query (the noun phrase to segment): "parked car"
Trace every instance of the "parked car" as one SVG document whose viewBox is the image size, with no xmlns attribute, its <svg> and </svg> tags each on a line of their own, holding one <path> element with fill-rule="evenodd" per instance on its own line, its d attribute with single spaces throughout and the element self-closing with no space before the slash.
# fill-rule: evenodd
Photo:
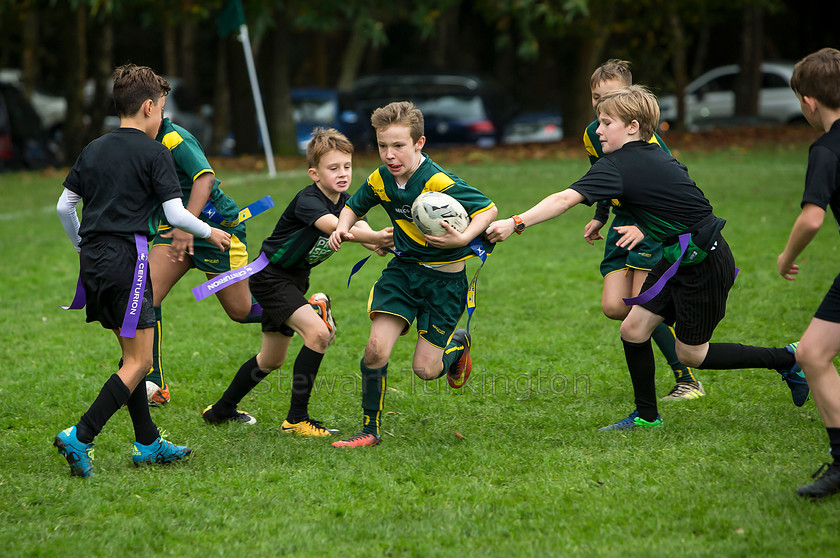
<svg viewBox="0 0 840 558">
<path fill-rule="evenodd" d="M 512 119 L 505 129 L 502 141 L 505 144 L 542 143 L 558 141 L 563 138 L 563 120 L 559 111 L 539 111 L 535 112 L 523 112 Z"/>
<path fill-rule="evenodd" d="M 57 157 L 52 145 L 42 125 L 39 115 L 18 87 L 5 83 L 0 83 L 0 169 L 39 169 L 56 163 Z"/>
<path fill-rule="evenodd" d="M 354 83 L 351 96 L 360 121 L 367 123 L 373 110 L 390 102 L 406 100 L 411 101 L 424 113 L 426 143 L 433 147 L 470 144 L 485 147 L 496 145 L 501 139 L 503 131 L 514 111 L 514 106 L 509 97 L 490 81 L 476 76 L 465 74 L 378 74 L 360 78 Z M 369 126 L 361 147 L 375 146 L 374 132 Z"/>
<path fill-rule="evenodd" d="M 690 83 L 685 90 L 685 124 L 687 129 L 694 130 L 725 125 L 739 122 L 735 118 L 735 81 L 741 69 L 736 65 L 727 65 L 708 71 Z M 761 88 L 759 96 L 759 120 L 766 122 L 784 124 L 803 120 L 798 99 L 790 87 L 790 80 L 793 70 L 793 64 L 787 63 L 766 62 L 761 65 Z M 667 129 L 677 118 L 677 100 L 674 95 L 660 97 L 660 128 Z"/>
<path fill-rule="evenodd" d="M 292 88 L 291 93 L 291 98 L 293 109 L 293 118 L 296 128 L 298 150 L 301 154 L 305 154 L 307 146 L 312 137 L 313 130 L 318 127 L 333 128 L 343 133 L 352 142 L 357 143 L 360 137 L 368 123 L 361 123 L 358 113 L 346 106 L 345 98 L 336 89 L 320 88 Z"/>
<path fill-rule="evenodd" d="M 67 101 L 64 97 L 48 93 L 39 89 L 35 89 L 32 94 L 30 101 L 32 106 L 39 116 L 43 127 L 51 137 L 55 136 L 66 118 L 67 108 Z M 0 82 L 9 84 L 23 91 L 22 73 L 21 69 L 9 68 L 0 69 Z"/>
</svg>

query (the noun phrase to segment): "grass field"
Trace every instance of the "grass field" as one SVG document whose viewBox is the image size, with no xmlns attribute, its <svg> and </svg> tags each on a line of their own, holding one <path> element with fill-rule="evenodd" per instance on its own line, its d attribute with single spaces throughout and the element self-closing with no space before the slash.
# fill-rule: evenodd
<svg viewBox="0 0 840 558">
<path fill-rule="evenodd" d="M 136 470 L 131 464 L 132 429 L 126 412 L 118 412 L 96 440 L 95 478 L 75 479 L 50 443 L 58 431 L 76 422 L 115 367 L 120 354 L 113 334 L 58 306 L 70 303 L 78 270 L 76 256 L 54 213 L 64 172 L 0 175 L 0 243 L 6 256 L 0 272 L 0 465 L 0 542 L 5 556 L 155 554 L 179 556 L 754 556 L 832 555 L 840 532 L 840 497 L 814 504 L 793 493 L 828 456 L 825 430 L 811 401 L 796 409 L 779 374 L 765 370 L 698 372 L 709 395 L 697 401 L 661 404 L 664 429 L 606 434 L 596 429 L 628 414 L 634 406 L 617 327 L 600 312 L 602 246 L 590 247 L 581 236 L 593 210 L 582 206 L 497 247 L 481 274 L 478 308 L 472 323 L 474 372 L 463 390 L 450 390 L 444 381 L 422 383 L 409 370 L 415 332 L 399 342 L 391 360 L 382 445 L 367 450 L 339 451 L 326 440 L 291 437 L 280 432 L 289 401 L 289 364 L 267 378 L 240 406 L 260 419 L 256 426 L 205 426 L 199 412 L 218 398 L 239 365 L 259 350 L 259 326 L 230 323 L 216 300 L 194 302 L 189 289 L 204 280 L 194 270 L 177 285 L 164 304 L 165 354 L 173 402 L 151 414 L 173 441 L 193 447 L 189 463 Z M 832 217 L 802 259 L 799 279 L 792 284 L 778 277 L 775 262 L 799 209 L 808 144 L 679 154 L 726 224 L 725 232 L 741 271 L 729 299 L 728 314 L 712 340 L 781 346 L 799 338 L 836 271 L 840 245 Z M 361 425 L 359 360 L 370 328 L 365 308 L 368 291 L 385 262 L 373 258 L 346 289 L 349 267 L 367 253 L 352 244 L 313 272 L 313 289 L 330 293 L 339 327 L 338 339 L 325 358 L 311 404 L 312 416 L 351 435 Z M 489 156 L 482 162 L 459 161 L 448 167 L 495 199 L 503 216 L 520 211 L 578 178 L 588 168 L 584 158 L 508 162 Z M 243 205 L 270 192 L 279 207 L 248 223 L 253 255 L 293 193 L 307 182 L 304 170 L 283 172 L 277 179 L 223 168 L 224 189 Z M 664 396 L 674 379 L 659 353 L 658 393 Z M 355 186 L 373 169 L 369 161 L 356 167 Z M 384 225 L 384 211 L 371 213 L 374 226 Z"/>
</svg>

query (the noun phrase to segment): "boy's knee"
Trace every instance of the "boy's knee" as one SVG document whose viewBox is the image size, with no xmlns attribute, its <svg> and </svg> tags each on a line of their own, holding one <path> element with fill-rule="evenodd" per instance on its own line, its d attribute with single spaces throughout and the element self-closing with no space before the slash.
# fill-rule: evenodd
<svg viewBox="0 0 840 558">
<path fill-rule="evenodd" d="M 620 331 L 621 338 L 626 341 L 633 343 L 643 343 L 651 336 L 638 323 L 624 319 L 621 324 Z"/>
<path fill-rule="evenodd" d="M 816 371 L 824 369 L 833 364 L 833 355 L 825 354 L 812 345 L 800 342 L 797 348 L 795 355 L 796 361 L 803 370 Z"/>
<path fill-rule="evenodd" d="M 229 318 L 233 321 L 240 323 L 244 323 L 249 316 L 251 308 L 250 306 L 246 307 L 233 307 L 231 308 L 225 307 L 225 310 Z"/>
<path fill-rule="evenodd" d="M 435 370 L 433 366 L 415 363 L 412 367 L 414 372 L 416 376 L 422 380 L 427 381 L 433 380 L 439 377 L 441 370 Z"/>
<path fill-rule="evenodd" d="M 330 333 L 325 324 L 321 323 L 319 327 L 305 332 L 304 339 L 304 344 L 313 350 L 321 353 L 325 353 L 330 343 Z"/>
<path fill-rule="evenodd" d="M 687 366 L 695 368 L 699 368 L 705 359 L 705 355 L 700 354 L 698 351 L 690 349 L 682 345 L 677 345 L 675 350 L 677 357 L 681 363 Z"/>
<path fill-rule="evenodd" d="M 380 368 L 386 364 L 390 355 L 387 347 L 376 338 L 375 337 L 371 337 L 366 345 L 364 355 L 364 363 L 369 368 Z"/>
<path fill-rule="evenodd" d="M 613 320 L 621 321 L 625 319 L 629 312 L 630 308 L 621 301 L 620 303 L 608 302 L 602 302 L 602 310 L 605 316 Z"/>
</svg>

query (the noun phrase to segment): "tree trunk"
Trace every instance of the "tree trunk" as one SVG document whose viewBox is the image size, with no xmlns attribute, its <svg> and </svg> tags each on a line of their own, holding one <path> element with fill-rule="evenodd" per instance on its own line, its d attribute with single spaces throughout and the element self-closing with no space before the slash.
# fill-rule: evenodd
<svg viewBox="0 0 840 558">
<path fill-rule="evenodd" d="M 672 69 L 675 81 L 675 93 L 677 101 L 677 116 L 675 120 L 671 125 L 677 129 L 682 129 L 685 118 L 685 99 L 683 93 L 688 83 L 688 76 L 686 50 L 686 40 L 683 25 L 678 13 L 673 4 L 669 4 L 669 10 L 668 19 L 672 34 L 671 49 Z"/>
<path fill-rule="evenodd" d="M 292 155 L 297 154 L 297 146 L 295 126 L 293 119 L 293 109 L 291 101 L 290 82 L 291 66 L 289 61 L 290 57 L 290 49 L 288 43 L 289 32 L 286 14 L 279 8 L 275 13 L 276 27 L 268 34 L 266 47 L 270 55 L 271 63 L 267 65 L 268 87 L 269 95 L 265 97 L 268 101 L 266 108 L 268 115 L 268 126 L 274 153 L 280 155 Z"/>
<path fill-rule="evenodd" d="M 85 132 L 83 119 L 84 109 L 84 92 L 87 64 L 87 42 L 86 38 L 87 24 L 87 6 L 80 2 L 73 12 L 73 23 L 67 36 L 67 64 L 68 72 L 67 76 L 68 108 L 64 134 L 64 146 L 65 160 L 72 164 L 85 146 Z"/>
<path fill-rule="evenodd" d="M 343 51 L 341 58 L 341 72 L 336 86 L 341 91 L 350 91 L 353 83 L 358 76 L 366 49 L 368 44 L 368 38 L 362 31 L 358 20 L 357 19 L 350 34 L 349 41 Z"/>
<path fill-rule="evenodd" d="M 92 141 L 101 134 L 105 117 L 113 110 L 113 101 L 109 94 L 112 88 L 112 76 L 114 63 L 113 58 L 114 32 L 113 14 L 109 11 L 103 11 L 100 20 L 95 27 L 99 30 L 97 45 L 94 56 L 93 66 L 94 74 L 94 97 L 88 109 L 90 121 L 86 136 L 86 142 Z"/>
<path fill-rule="evenodd" d="M 36 82 L 41 74 L 39 51 L 40 42 L 39 29 L 40 20 L 38 8 L 36 0 L 28 0 L 25 5 L 25 10 L 23 30 L 22 61 L 21 65 L 23 86 L 26 97 L 31 100 L 34 91 L 36 86 Z"/>
<path fill-rule="evenodd" d="M 179 76 L 178 66 L 176 27 L 164 18 L 163 33 L 164 67 L 163 73 L 168 76 Z"/>
<path fill-rule="evenodd" d="M 235 137 L 237 154 L 255 154 L 261 152 L 258 141 L 259 135 L 257 124 L 257 119 L 246 65 L 243 59 L 243 49 L 240 40 L 228 40 L 227 44 L 228 48 L 228 64 L 227 79 L 231 87 L 230 102 L 231 126 Z"/>
<path fill-rule="evenodd" d="M 203 84 L 199 83 L 196 65 L 196 26 L 194 21 L 185 21 L 181 26 L 181 71 L 180 76 L 184 81 L 189 91 L 196 95 L 201 89 Z M 195 101 L 200 101 L 197 97 Z"/>
<path fill-rule="evenodd" d="M 741 71 L 736 80 L 736 101 L 735 112 L 736 116 L 749 116 L 753 117 L 758 115 L 759 92 L 761 87 L 761 73 L 760 68 L 762 60 L 763 44 L 763 6 L 760 0 L 752 0 L 745 4 L 743 12 L 743 31 L 739 61 Z"/>
<path fill-rule="evenodd" d="M 230 114 L 231 96 L 228 78 L 228 60 L 229 44 L 237 44 L 232 38 L 217 40 L 217 47 L 215 77 L 215 84 L 213 88 L 213 106 L 212 139 L 208 149 L 209 154 L 217 155 L 222 152 L 222 147 L 228 133 L 232 128 Z"/>
<path fill-rule="evenodd" d="M 591 94 L 589 83 L 592 72 L 602 62 L 604 49 L 609 33 L 605 25 L 595 33 L 570 42 L 574 44 L 574 49 L 565 60 L 573 60 L 575 65 L 568 80 L 562 84 L 561 97 L 561 104 L 563 117 L 564 137 L 568 138 L 581 137 L 585 129 L 594 118 L 591 102 Z"/>
</svg>

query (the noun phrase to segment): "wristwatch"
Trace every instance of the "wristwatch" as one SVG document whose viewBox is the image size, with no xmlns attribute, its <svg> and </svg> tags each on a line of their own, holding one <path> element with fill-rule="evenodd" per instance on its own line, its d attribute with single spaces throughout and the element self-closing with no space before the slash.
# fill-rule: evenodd
<svg viewBox="0 0 840 558">
<path fill-rule="evenodd" d="M 516 234 L 521 235 L 525 228 L 525 224 L 522 219 L 519 215 L 513 215 L 509 218 L 513 219 L 515 224 L 514 231 Z"/>
</svg>

